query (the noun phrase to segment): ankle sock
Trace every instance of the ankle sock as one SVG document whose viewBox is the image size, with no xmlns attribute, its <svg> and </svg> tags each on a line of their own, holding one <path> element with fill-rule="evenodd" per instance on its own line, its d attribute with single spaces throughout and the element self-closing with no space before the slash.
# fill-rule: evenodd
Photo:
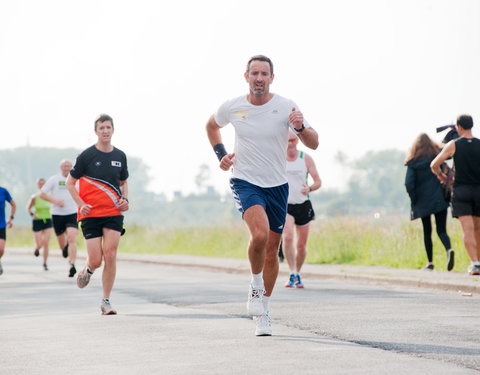
<svg viewBox="0 0 480 375">
<path fill-rule="evenodd" d="M 264 309 L 265 312 L 269 311 L 269 304 L 270 296 L 266 296 L 264 295 L 262 300 Z"/>
<path fill-rule="evenodd" d="M 259 289 L 264 287 L 263 275 L 263 272 L 258 273 L 260 274 L 252 274 L 251 283 L 254 289 Z"/>
</svg>

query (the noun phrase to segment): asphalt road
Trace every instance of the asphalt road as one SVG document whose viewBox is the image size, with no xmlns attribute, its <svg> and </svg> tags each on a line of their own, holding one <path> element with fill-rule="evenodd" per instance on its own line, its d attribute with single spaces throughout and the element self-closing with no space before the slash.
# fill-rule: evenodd
<svg viewBox="0 0 480 375">
<path fill-rule="evenodd" d="M 455 292 L 372 284 L 342 280 L 305 280 L 306 288 L 302 290 L 285 289 L 280 279 L 270 306 L 273 319 L 273 337 L 254 337 L 254 322 L 244 313 L 249 277 L 247 273 L 229 273 L 201 268 L 168 266 L 119 261 L 117 280 L 111 300 L 119 316 L 100 316 L 101 272 L 97 271 L 88 287 L 82 290 L 77 288 L 74 280 L 66 277 L 68 268 L 63 258 L 50 258 L 50 271 L 43 271 L 40 259 L 20 254 L 7 254 L 3 261 L 5 272 L 0 278 L 0 374 L 247 374 L 259 372 L 263 374 L 450 374 L 478 374 L 480 370 L 480 308 L 478 295 L 464 296 Z"/>
</svg>

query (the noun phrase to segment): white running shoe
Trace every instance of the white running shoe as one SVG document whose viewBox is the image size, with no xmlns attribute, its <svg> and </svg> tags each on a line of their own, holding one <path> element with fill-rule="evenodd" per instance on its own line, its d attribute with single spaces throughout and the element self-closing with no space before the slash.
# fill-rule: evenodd
<svg viewBox="0 0 480 375">
<path fill-rule="evenodd" d="M 265 313 L 259 316 L 256 316 L 252 319 L 254 319 L 256 323 L 256 327 L 255 334 L 257 336 L 271 336 L 272 334 L 271 319 L 267 310 Z"/>
<path fill-rule="evenodd" d="M 468 271 L 470 275 L 480 275 L 480 265 L 478 265 L 470 264 L 468 267 Z"/>
<path fill-rule="evenodd" d="M 113 309 L 108 299 L 104 299 L 102 300 L 101 309 L 102 315 L 115 315 L 117 314 L 116 310 Z"/>
<path fill-rule="evenodd" d="M 264 313 L 263 300 L 264 289 L 254 289 L 252 285 L 250 283 L 247 305 L 247 314 L 251 316 L 259 316 L 263 314 Z"/>
<path fill-rule="evenodd" d="M 92 273 L 90 273 L 87 271 L 87 267 L 86 267 L 78 274 L 77 279 L 77 285 L 79 288 L 83 288 L 88 285 L 89 282 L 92 275 Z"/>
</svg>

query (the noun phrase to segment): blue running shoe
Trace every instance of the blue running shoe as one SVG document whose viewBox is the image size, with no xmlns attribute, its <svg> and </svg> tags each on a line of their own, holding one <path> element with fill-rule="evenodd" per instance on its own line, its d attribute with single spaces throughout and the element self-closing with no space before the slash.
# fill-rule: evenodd
<svg viewBox="0 0 480 375">
<path fill-rule="evenodd" d="M 290 274 L 289 280 L 285 283 L 285 287 L 288 288 L 294 288 L 297 280 L 296 275 L 292 274 Z"/>
<path fill-rule="evenodd" d="M 295 283 L 295 287 L 298 288 L 304 288 L 304 286 L 301 280 L 301 278 L 300 274 L 297 274 L 295 280 L 296 278 Z"/>
</svg>

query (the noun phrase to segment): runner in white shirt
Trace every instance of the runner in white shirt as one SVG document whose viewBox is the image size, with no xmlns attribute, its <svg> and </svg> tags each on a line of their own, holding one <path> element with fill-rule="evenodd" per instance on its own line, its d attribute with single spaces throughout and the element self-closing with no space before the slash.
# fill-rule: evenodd
<svg viewBox="0 0 480 375">
<path fill-rule="evenodd" d="M 63 159 L 60 163 L 60 168 L 61 174 L 50 177 L 42 188 L 40 195 L 41 198 L 52 203 L 51 210 L 53 224 L 59 245 L 65 258 L 69 255 L 69 277 L 73 277 L 76 272 L 75 264 L 77 252 L 77 236 L 78 232 L 77 213 L 77 206 L 66 187 L 66 180 L 69 173 L 72 168 L 72 162 Z"/>
<path fill-rule="evenodd" d="M 283 252 L 289 266 L 290 274 L 288 281 L 284 284 L 286 288 L 304 288 L 300 273 L 306 257 L 307 251 L 307 245 L 310 223 L 316 217 L 308 195 L 321 187 L 321 180 L 315 165 L 314 161 L 311 156 L 297 149 L 298 139 L 294 132 L 290 132 L 286 159 L 287 163 L 286 169 L 289 187 L 289 192 L 287 214 L 285 226 L 283 234 L 282 243 Z M 308 178 L 309 174 L 313 180 L 313 184 L 308 185 Z M 295 236 L 296 232 L 296 243 L 294 242 Z"/>
<path fill-rule="evenodd" d="M 249 86 L 249 94 L 226 102 L 208 120 L 206 127 L 208 138 L 220 162 L 220 169 L 227 171 L 233 167 L 231 186 L 234 198 L 251 235 L 248 252 L 252 276 L 247 303 L 247 312 L 256 319 L 256 336 L 272 335 L 268 304 L 278 275 L 279 266 L 277 253 L 286 215 L 288 187 L 285 169 L 289 128 L 294 129 L 305 146 L 315 149 L 318 145 L 318 135 L 304 119 L 302 113 L 294 102 L 269 92 L 269 88 L 274 78 L 272 61 L 267 57 L 259 55 L 251 58 L 248 62 L 244 76 Z M 222 142 L 221 128 L 229 123 L 235 127 L 235 145 L 233 153 L 228 154 Z"/>
</svg>

